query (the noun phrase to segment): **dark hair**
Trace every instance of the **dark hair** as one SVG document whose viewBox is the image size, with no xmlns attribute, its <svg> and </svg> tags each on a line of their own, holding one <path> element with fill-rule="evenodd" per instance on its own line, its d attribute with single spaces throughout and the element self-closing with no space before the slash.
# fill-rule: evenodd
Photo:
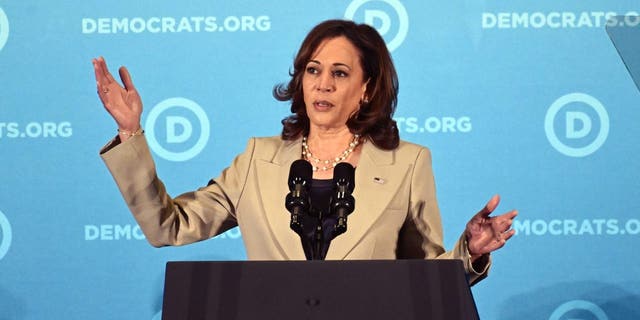
<svg viewBox="0 0 640 320">
<path fill-rule="evenodd" d="M 346 123 L 351 132 L 370 139 L 377 147 L 387 150 L 395 149 L 399 143 L 399 135 L 396 123 L 392 118 L 397 103 L 398 85 L 397 75 L 389 52 L 383 39 L 373 27 L 365 24 L 357 24 L 351 21 L 343 20 L 327 20 L 315 26 L 305 38 L 295 58 L 292 72 L 290 72 L 291 79 L 287 85 L 283 84 L 276 85 L 273 90 L 274 97 L 280 101 L 291 101 L 291 110 L 292 114 L 282 120 L 283 127 L 282 140 L 293 140 L 309 133 L 309 119 L 306 112 L 302 87 L 302 78 L 307 64 L 318 46 L 325 40 L 343 36 L 347 38 L 360 52 L 360 61 L 364 76 L 363 80 L 368 79 L 365 95 L 368 101 L 361 101 L 360 109 L 349 118 Z"/>
</svg>

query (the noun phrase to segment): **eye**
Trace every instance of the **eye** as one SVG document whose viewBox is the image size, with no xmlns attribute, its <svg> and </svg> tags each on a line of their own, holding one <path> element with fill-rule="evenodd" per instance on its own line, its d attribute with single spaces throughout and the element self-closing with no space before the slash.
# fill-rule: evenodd
<svg viewBox="0 0 640 320">
<path fill-rule="evenodd" d="M 318 69 L 312 66 L 309 66 L 305 69 L 306 73 L 311 74 L 316 74 L 318 73 Z"/>
<path fill-rule="evenodd" d="M 333 76 L 336 77 L 347 77 L 348 75 L 349 74 L 344 71 L 340 70 L 337 70 L 333 72 Z"/>
</svg>

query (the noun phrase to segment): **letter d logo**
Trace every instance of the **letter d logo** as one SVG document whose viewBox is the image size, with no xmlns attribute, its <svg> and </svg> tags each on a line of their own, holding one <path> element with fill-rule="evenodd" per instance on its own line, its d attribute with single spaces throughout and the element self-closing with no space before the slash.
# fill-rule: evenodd
<svg viewBox="0 0 640 320">
<path fill-rule="evenodd" d="M 573 111 L 574 112 L 566 112 L 566 137 L 569 139 L 577 139 L 585 137 L 591 132 L 591 119 L 586 113 Z M 580 124 L 579 126 L 576 124 Z M 575 129 L 578 127 L 579 129 Z"/>
<path fill-rule="evenodd" d="M 191 122 L 187 119 L 183 117 L 173 116 L 167 116 L 166 120 L 167 130 L 167 143 L 182 143 L 188 140 L 191 136 L 193 129 Z M 180 132 L 177 135 L 176 132 Z"/>
<path fill-rule="evenodd" d="M 377 30 L 382 35 L 386 35 L 389 31 L 391 27 L 391 20 L 389 16 L 386 12 L 379 10 L 365 10 L 365 23 L 371 26 L 376 26 L 376 20 L 379 20 L 381 25 Z"/>
<path fill-rule="evenodd" d="M 145 122 L 145 129 L 149 145 L 156 154 L 165 159 L 171 161 L 186 161 L 191 159 L 200 153 L 205 147 L 208 141 L 210 133 L 210 125 L 209 120 L 204 110 L 195 101 L 180 97 L 175 97 L 164 100 L 152 108 Z M 189 139 L 197 132 L 199 132 L 197 139 Z M 185 112 L 190 115 L 193 120 L 191 120 L 185 116 Z M 183 113 L 175 113 L 179 111 Z"/>
<path fill-rule="evenodd" d="M 7 41 L 9 34 L 9 24 L 8 19 L 5 13 L 1 7 L 0 10 L 0 50 L 2 50 Z"/>
<path fill-rule="evenodd" d="M 396 25 L 397 31 L 393 39 L 387 42 L 388 51 L 393 51 L 401 45 L 405 39 L 407 35 L 409 27 L 409 20 L 407 10 L 399 0 L 353 0 L 348 6 L 344 15 L 346 19 L 354 20 L 357 12 L 363 7 L 364 17 L 364 23 L 376 28 L 382 37 L 391 38 L 386 35 L 390 32 L 392 26 Z M 392 10 L 381 10 L 376 6 L 371 5 L 372 2 L 381 2 L 392 8 Z"/>
<path fill-rule="evenodd" d="M 0 210 L 0 261 L 5 256 L 8 251 L 12 241 L 12 233 L 11 226 L 6 216 Z"/>
<path fill-rule="evenodd" d="M 601 102 L 592 96 L 584 93 L 570 93 L 559 98 L 549 107 L 546 114 L 544 127 L 547 138 L 550 143 L 556 150 L 565 155 L 572 157 L 584 157 L 593 153 L 599 149 L 605 142 L 608 136 L 609 130 L 609 119 L 607 111 Z M 595 120 L 599 130 L 593 134 L 591 134 L 594 129 L 593 121 Z M 575 107 L 576 105 L 584 108 L 580 110 L 567 110 Z M 585 112 L 589 108 L 592 116 Z M 564 130 L 560 129 L 562 123 L 564 123 Z M 561 121 L 563 115 L 565 122 Z"/>
<path fill-rule="evenodd" d="M 549 318 L 549 320 L 561 320 L 582 319 L 605 320 L 609 319 L 607 315 L 602 308 L 595 304 L 589 301 L 583 300 L 573 300 L 565 303 L 556 308 L 553 312 Z M 581 314 L 581 316 L 574 316 L 577 314 Z"/>
</svg>

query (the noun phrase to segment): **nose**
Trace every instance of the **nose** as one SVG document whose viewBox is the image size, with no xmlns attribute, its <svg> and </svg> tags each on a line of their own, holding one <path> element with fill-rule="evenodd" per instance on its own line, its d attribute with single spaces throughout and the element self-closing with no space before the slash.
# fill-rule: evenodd
<svg viewBox="0 0 640 320">
<path fill-rule="evenodd" d="M 330 73 L 326 72 L 320 75 L 317 79 L 318 81 L 317 86 L 317 90 L 323 92 L 331 92 L 335 90 L 335 83 L 334 79 Z"/>
</svg>

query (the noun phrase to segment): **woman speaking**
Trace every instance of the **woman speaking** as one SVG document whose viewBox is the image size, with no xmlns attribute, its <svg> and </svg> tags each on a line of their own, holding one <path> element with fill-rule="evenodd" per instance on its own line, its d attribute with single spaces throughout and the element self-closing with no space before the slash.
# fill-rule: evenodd
<svg viewBox="0 0 640 320">
<path fill-rule="evenodd" d="M 392 118 L 396 106 L 398 87 L 396 71 L 384 41 L 375 29 L 367 25 L 341 20 L 328 20 L 314 27 L 304 40 L 294 60 L 290 82 L 274 87 L 274 98 L 291 103 L 291 115 L 282 120 L 283 128 L 279 136 L 250 139 L 246 148 L 221 174 L 207 185 L 174 198 L 170 197 L 158 176 L 141 125 L 142 101 L 125 66 L 119 70 L 122 87 L 111 75 L 103 58 L 93 59 L 98 94 L 102 103 L 117 124 L 119 134 L 100 151 L 101 155 L 131 211 L 150 243 L 155 246 L 182 245 L 211 238 L 237 225 L 241 230 L 248 258 L 253 260 L 354 259 L 462 259 L 472 284 L 486 276 L 490 263 L 489 253 L 502 247 L 515 232 L 511 227 L 516 210 L 490 217 L 499 202 L 497 194 L 468 223 L 465 230 L 451 252 L 443 249 L 443 231 L 437 202 L 430 152 L 427 148 L 400 140 L 396 123 Z M 301 218 L 298 233 L 290 228 L 291 216 L 283 204 L 289 193 L 287 186 L 291 166 L 297 160 L 303 160 L 310 169 L 310 181 L 303 183 L 311 206 Z M 345 163 L 353 167 L 356 184 L 352 196 L 357 204 L 349 217 L 349 229 L 339 236 L 335 231 L 338 218 L 332 204 L 335 200 L 334 171 Z"/>
</svg>

